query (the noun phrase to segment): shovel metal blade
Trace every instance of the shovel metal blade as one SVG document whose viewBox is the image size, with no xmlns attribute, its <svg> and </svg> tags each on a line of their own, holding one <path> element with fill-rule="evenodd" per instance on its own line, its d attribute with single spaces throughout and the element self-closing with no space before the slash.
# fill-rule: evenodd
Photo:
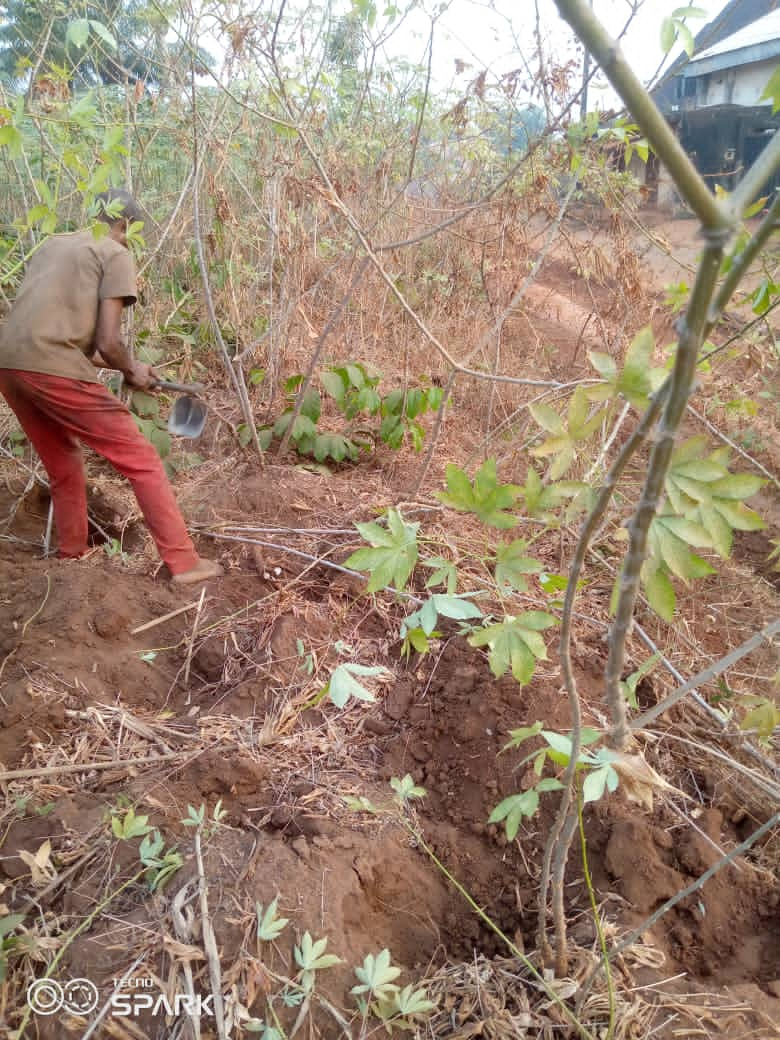
<svg viewBox="0 0 780 1040">
<path fill-rule="evenodd" d="M 207 415 L 207 409 L 203 402 L 194 397 L 188 396 L 183 396 L 176 399 L 169 415 L 167 427 L 170 433 L 190 439 L 194 439 L 200 436 L 205 426 Z"/>
</svg>

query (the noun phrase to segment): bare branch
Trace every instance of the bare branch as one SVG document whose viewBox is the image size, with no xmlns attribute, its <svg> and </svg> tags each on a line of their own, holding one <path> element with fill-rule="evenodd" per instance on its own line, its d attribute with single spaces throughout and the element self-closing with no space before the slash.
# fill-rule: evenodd
<svg viewBox="0 0 780 1040">
<path fill-rule="evenodd" d="M 648 724 L 664 713 L 697 688 L 709 682 L 727 670 L 734 664 L 780 633 L 780 619 L 777 619 L 744 642 L 738 647 L 691 678 L 680 687 L 653 707 L 631 721 L 631 731 L 646 728 Z"/>
</svg>

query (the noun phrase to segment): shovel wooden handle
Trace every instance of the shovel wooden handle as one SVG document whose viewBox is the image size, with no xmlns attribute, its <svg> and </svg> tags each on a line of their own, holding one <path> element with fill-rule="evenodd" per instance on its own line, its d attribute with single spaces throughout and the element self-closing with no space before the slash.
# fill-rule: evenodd
<svg viewBox="0 0 780 1040">
<path fill-rule="evenodd" d="M 203 392 L 205 388 L 204 384 L 200 383 L 184 384 L 173 382 L 160 380 L 156 380 L 153 385 L 153 389 L 157 389 L 170 390 L 176 392 L 195 394 L 199 394 Z"/>
</svg>

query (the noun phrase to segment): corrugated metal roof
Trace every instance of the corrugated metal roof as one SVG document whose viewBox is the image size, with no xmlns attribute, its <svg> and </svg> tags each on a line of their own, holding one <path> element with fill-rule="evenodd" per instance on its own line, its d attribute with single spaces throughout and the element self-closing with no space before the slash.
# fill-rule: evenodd
<svg viewBox="0 0 780 1040">
<path fill-rule="evenodd" d="M 692 60 L 691 65 L 700 60 L 730 53 L 760 44 L 780 39 L 780 8 L 762 17 L 696 55 Z"/>
</svg>

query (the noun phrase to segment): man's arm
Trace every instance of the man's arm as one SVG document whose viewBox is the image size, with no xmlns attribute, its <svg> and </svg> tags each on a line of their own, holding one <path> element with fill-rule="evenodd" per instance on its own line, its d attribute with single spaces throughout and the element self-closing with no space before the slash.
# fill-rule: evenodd
<svg viewBox="0 0 780 1040">
<path fill-rule="evenodd" d="M 150 366 L 132 359 L 121 338 L 121 320 L 124 303 L 121 298 L 100 299 L 94 341 L 95 355 L 92 362 L 98 367 L 108 367 L 122 372 L 128 385 L 137 389 L 150 389 L 154 384 L 156 378 Z"/>
</svg>

